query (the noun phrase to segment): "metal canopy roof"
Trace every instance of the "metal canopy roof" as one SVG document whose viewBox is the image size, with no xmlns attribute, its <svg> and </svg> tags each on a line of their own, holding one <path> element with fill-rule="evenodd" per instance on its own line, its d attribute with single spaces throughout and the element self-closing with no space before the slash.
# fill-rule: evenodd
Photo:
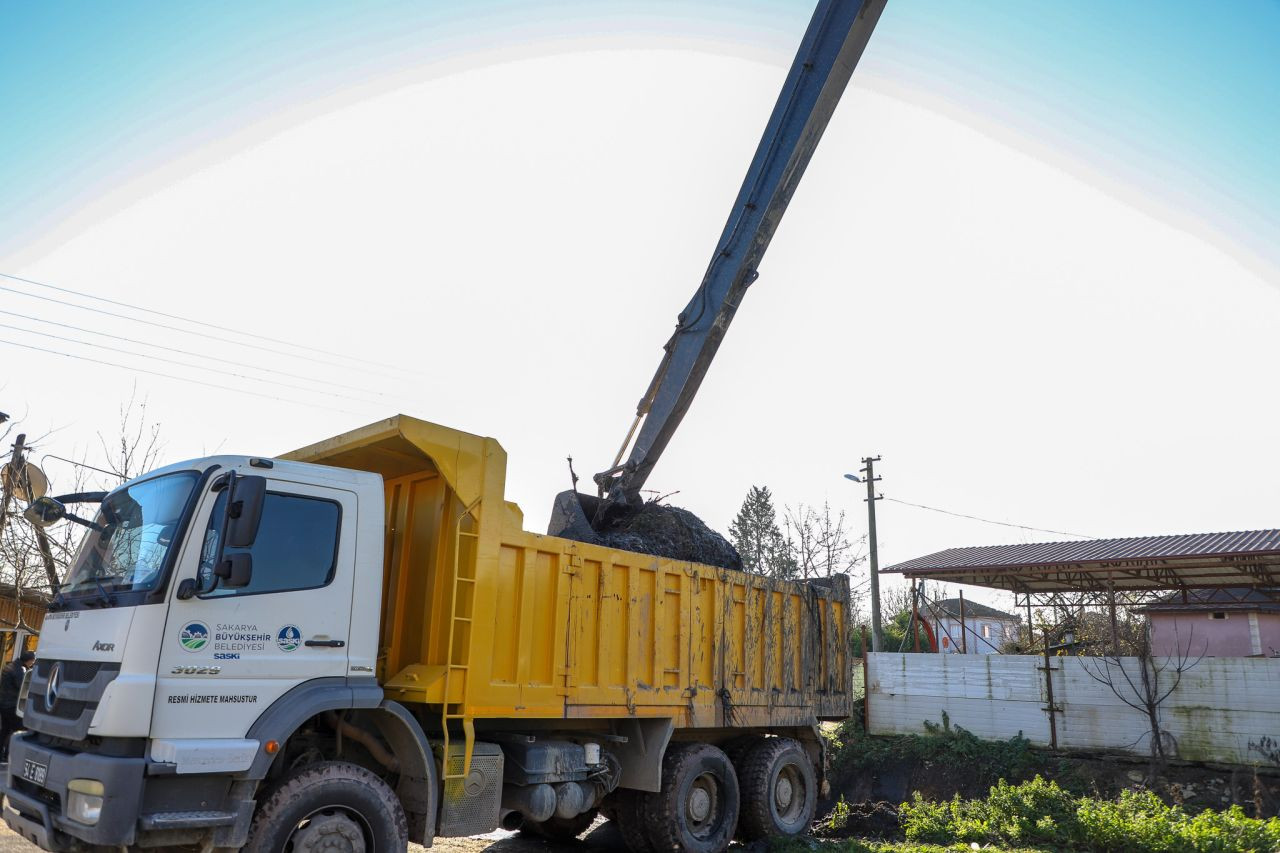
<svg viewBox="0 0 1280 853">
<path fill-rule="evenodd" d="M 1268 586 L 1280 586 L 1280 530 L 1090 540 L 950 549 L 885 568 L 883 572 L 1008 590 L 1021 593 L 1118 590 L 1123 591 Z"/>
</svg>

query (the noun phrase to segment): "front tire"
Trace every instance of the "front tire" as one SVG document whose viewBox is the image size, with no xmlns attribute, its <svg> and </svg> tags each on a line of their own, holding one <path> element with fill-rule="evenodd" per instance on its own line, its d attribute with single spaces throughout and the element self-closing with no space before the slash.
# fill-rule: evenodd
<svg viewBox="0 0 1280 853">
<path fill-rule="evenodd" d="M 647 836 L 653 850 L 687 853 L 719 853 L 727 847 L 733 837 L 739 814 L 739 788 L 733 766 L 723 751 L 711 745 L 695 743 L 670 746 L 664 758 L 661 792 L 644 794 L 642 811 Z"/>
<path fill-rule="evenodd" d="M 305 766 L 287 777 L 257 808 L 244 851 L 251 853 L 385 853 L 408 850 L 408 829 L 404 811 L 394 792 L 375 774 L 357 765 L 341 762 L 325 762 Z"/>
</svg>

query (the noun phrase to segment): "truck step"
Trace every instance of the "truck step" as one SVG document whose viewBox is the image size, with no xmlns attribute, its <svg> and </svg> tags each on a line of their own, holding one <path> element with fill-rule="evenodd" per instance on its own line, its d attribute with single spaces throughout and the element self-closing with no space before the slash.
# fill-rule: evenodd
<svg viewBox="0 0 1280 853">
<path fill-rule="evenodd" d="M 141 829 L 148 830 L 180 829 L 225 826 L 233 824 L 237 818 L 235 812 L 209 811 L 178 811 L 148 814 L 140 817 Z"/>
</svg>

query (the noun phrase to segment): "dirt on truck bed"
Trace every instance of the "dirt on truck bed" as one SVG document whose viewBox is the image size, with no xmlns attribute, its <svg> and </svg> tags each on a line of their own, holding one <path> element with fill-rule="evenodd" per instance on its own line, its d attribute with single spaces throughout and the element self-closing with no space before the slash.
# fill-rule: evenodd
<svg viewBox="0 0 1280 853">
<path fill-rule="evenodd" d="M 727 540 L 691 512 L 682 508 L 649 501 L 636 511 L 622 516 L 604 530 L 596 532 L 601 544 L 626 550 L 738 570 L 742 568 L 740 555 Z"/>
<path fill-rule="evenodd" d="M 621 505 L 607 508 L 601 519 L 595 519 L 601 502 L 598 498 L 568 490 L 557 496 L 548 530 L 549 534 L 588 543 L 677 560 L 693 562 L 735 570 L 743 570 L 741 557 L 729 541 L 688 510 L 654 501 L 632 508 Z"/>
</svg>

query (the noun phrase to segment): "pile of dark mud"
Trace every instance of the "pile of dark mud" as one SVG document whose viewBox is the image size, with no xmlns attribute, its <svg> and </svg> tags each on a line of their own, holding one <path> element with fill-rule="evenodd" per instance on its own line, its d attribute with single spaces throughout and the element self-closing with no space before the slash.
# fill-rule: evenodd
<svg viewBox="0 0 1280 853">
<path fill-rule="evenodd" d="M 741 557 L 730 543 L 691 512 L 682 508 L 648 501 L 637 510 L 630 511 L 611 521 L 605 529 L 596 531 L 600 544 L 625 550 L 738 570 L 742 568 Z"/>
<path fill-rule="evenodd" d="M 638 507 L 619 505 L 603 507 L 599 498 L 568 490 L 557 496 L 548 528 L 548 534 L 588 543 L 629 551 L 741 571 L 742 560 L 735 548 L 721 535 L 688 510 L 654 501 L 647 502 Z M 597 514 L 601 515 L 596 527 L 591 523 Z"/>
</svg>

